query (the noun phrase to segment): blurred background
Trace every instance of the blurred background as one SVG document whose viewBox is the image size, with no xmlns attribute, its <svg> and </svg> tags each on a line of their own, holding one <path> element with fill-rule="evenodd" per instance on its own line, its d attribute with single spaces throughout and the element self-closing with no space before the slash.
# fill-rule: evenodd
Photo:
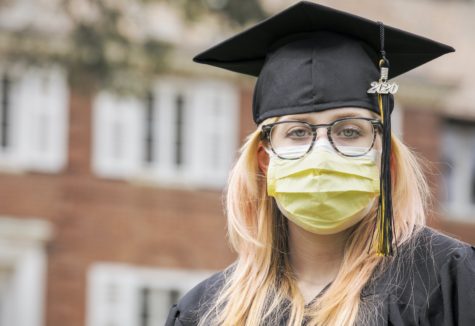
<svg viewBox="0 0 475 326">
<path fill-rule="evenodd" d="M 141 326 L 162 325 L 171 304 L 196 283 L 231 263 L 234 257 L 227 244 L 222 197 L 228 171 L 245 136 L 255 128 L 251 118 L 252 78 L 192 63 L 191 57 L 239 30 L 296 2 L 281 0 L 0 0 L 0 326 Z M 475 67 L 473 56 L 475 49 L 475 0 L 331 0 L 318 2 L 405 29 L 454 46 L 458 52 L 440 58 L 397 79 L 400 85 L 394 117 L 395 132 L 425 161 L 434 197 L 429 225 L 475 245 Z"/>
</svg>

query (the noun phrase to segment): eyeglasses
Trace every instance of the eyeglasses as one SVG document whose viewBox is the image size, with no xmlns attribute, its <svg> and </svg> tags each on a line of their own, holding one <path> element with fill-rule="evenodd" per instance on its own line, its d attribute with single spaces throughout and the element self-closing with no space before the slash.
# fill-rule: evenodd
<svg viewBox="0 0 475 326">
<path fill-rule="evenodd" d="M 310 152 L 314 145 L 317 135 L 318 128 L 326 128 L 328 140 L 334 149 L 339 153 L 345 156 L 354 157 L 363 156 L 373 148 L 377 132 L 382 130 L 382 124 L 379 120 L 361 117 L 347 118 L 338 119 L 329 124 L 312 124 L 302 121 L 284 121 L 263 125 L 261 131 L 261 136 L 268 148 L 281 159 L 298 159 Z"/>
</svg>

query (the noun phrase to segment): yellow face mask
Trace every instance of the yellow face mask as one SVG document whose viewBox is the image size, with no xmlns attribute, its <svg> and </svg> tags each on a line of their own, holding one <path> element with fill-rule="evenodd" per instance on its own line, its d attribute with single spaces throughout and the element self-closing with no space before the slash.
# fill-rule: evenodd
<svg viewBox="0 0 475 326">
<path fill-rule="evenodd" d="M 363 157 L 346 157 L 339 154 L 327 146 L 317 146 L 312 151 L 302 158 L 297 160 L 287 160 L 271 155 L 267 173 L 267 189 L 268 195 L 274 197 L 281 212 L 290 220 L 304 229 L 317 234 L 334 234 L 342 231 L 356 224 L 368 213 L 375 199 L 379 194 L 379 170 L 376 163 L 376 151 L 372 150 Z"/>
</svg>

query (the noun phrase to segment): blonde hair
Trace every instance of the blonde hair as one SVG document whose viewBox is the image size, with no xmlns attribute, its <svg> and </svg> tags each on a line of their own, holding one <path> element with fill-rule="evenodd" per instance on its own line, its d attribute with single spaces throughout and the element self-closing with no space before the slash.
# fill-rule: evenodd
<svg viewBox="0 0 475 326">
<path fill-rule="evenodd" d="M 297 285 L 288 260 L 288 240 L 287 222 L 278 211 L 272 198 L 267 196 L 266 187 L 266 179 L 258 167 L 257 154 L 260 143 L 260 127 L 248 137 L 241 150 L 241 154 L 230 175 L 226 199 L 229 242 L 238 255 L 236 262 L 224 273 L 226 279 L 212 305 L 200 321 L 200 325 L 248 326 L 265 325 L 277 325 L 284 316 L 288 317 L 287 325 L 301 325 L 304 319 L 310 325 L 354 325 L 360 315 L 365 313 L 365 309 L 361 309 L 361 292 L 374 273 L 385 259 L 375 254 L 375 250 L 368 239 L 378 236 L 374 228 L 376 215 L 376 207 L 355 227 L 346 244 L 344 256 L 339 272 L 332 284 L 317 300 L 307 307 Z M 393 135 L 392 140 L 391 164 L 395 238 L 398 246 L 409 241 L 425 223 L 425 210 L 429 194 L 429 190 L 418 160 L 402 142 Z"/>
</svg>

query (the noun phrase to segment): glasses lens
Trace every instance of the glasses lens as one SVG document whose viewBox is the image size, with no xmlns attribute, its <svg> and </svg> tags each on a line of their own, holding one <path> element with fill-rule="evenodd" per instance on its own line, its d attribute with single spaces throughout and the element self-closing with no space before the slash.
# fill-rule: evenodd
<svg viewBox="0 0 475 326">
<path fill-rule="evenodd" d="M 331 132 L 331 137 L 336 148 L 343 154 L 349 156 L 356 156 L 365 154 L 371 149 L 374 139 L 374 129 L 372 124 L 370 121 L 362 119 L 348 119 L 340 121 L 333 125 Z"/>
<path fill-rule="evenodd" d="M 300 158 L 307 153 L 311 145 L 313 136 L 311 127 L 303 122 L 292 122 L 284 122 L 274 125 L 270 134 L 270 140 L 272 148 L 277 155 L 283 158 L 292 159 Z"/>
</svg>

